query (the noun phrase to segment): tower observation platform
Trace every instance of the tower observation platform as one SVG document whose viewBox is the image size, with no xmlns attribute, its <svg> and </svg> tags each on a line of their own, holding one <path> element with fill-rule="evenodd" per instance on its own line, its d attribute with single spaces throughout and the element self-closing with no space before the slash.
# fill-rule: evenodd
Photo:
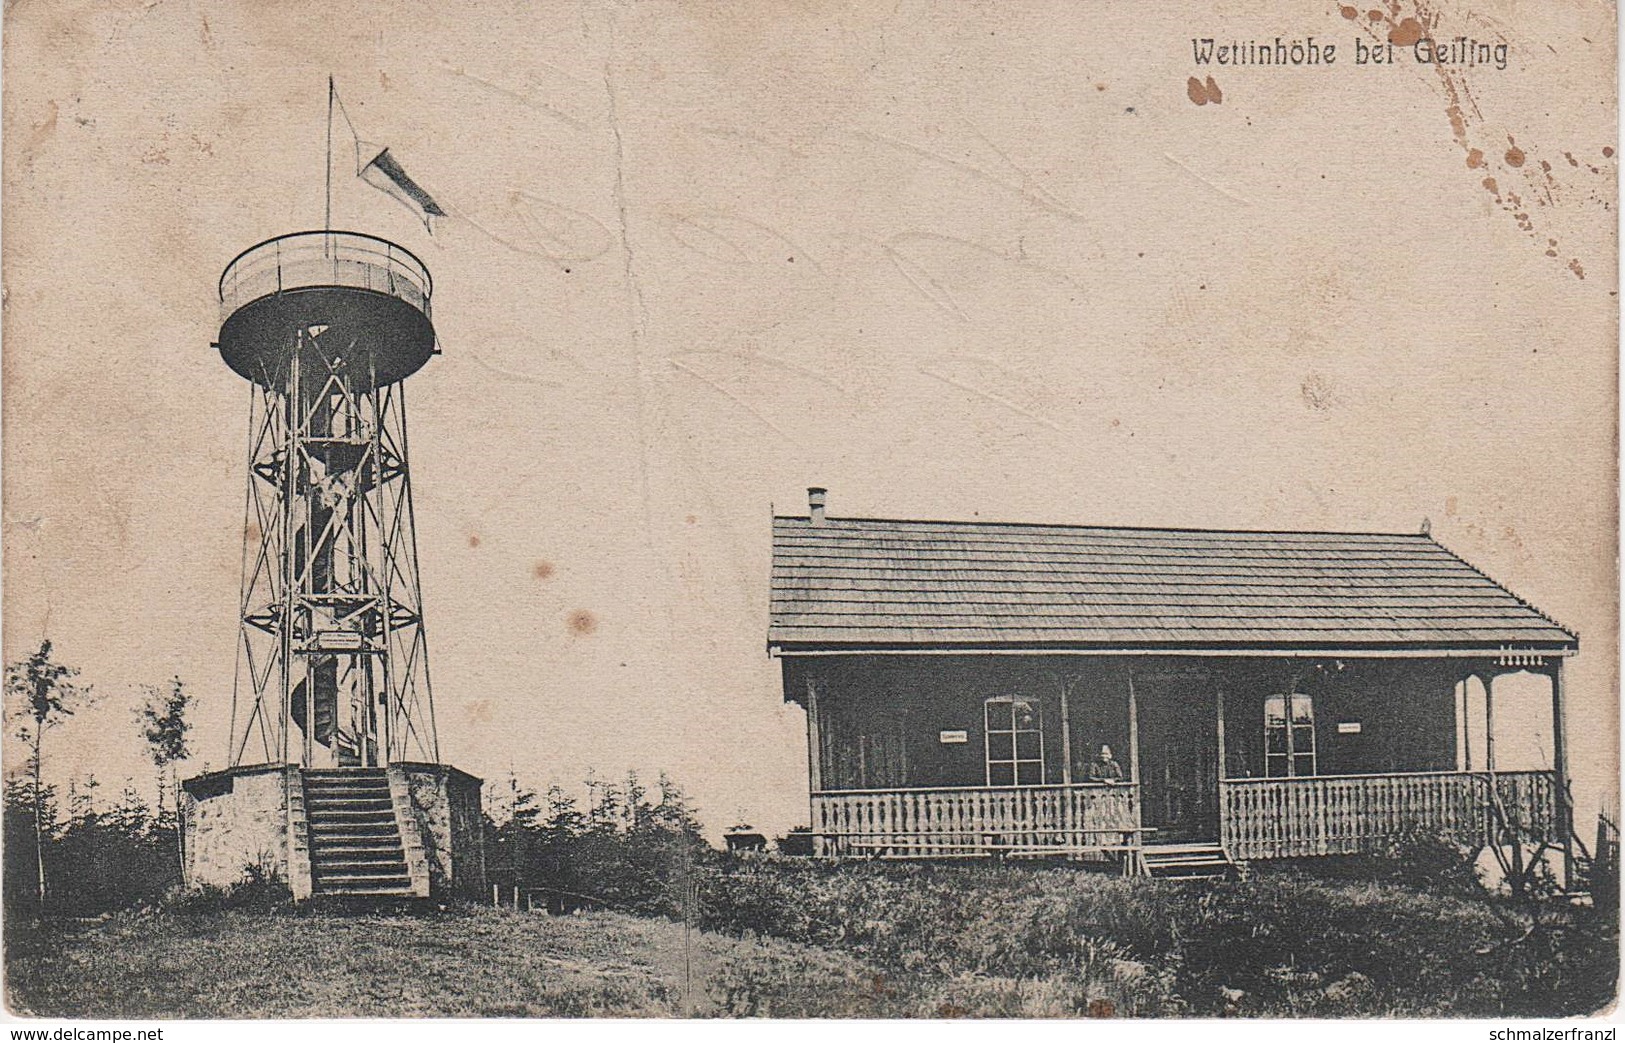
<svg viewBox="0 0 1625 1043">
<path fill-rule="evenodd" d="M 228 769 L 188 780 L 188 866 L 191 882 L 228 886 L 260 852 L 275 852 L 296 899 L 320 895 L 426 897 L 432 890 L 476 893 L 484 887 L 478 780 L 441 762 L 433 705 L 407 446 L 405 381 L 437 354 L 430 271 L 412 252 L 381 237 L 324 229 L 278 236 L 243 251 L 227 265 L 217 285 L 222 319 L 214 348 L 251 389 L 244 552 Z"/>
<path fill-rule="evenodd" d="M 392 384 L 418 371 L 436 351 L 431 314 L 432 279 L 424 263 L 405 248 L 375 236 L 345 231 L 305 231 L 269 239 L 242 252 L 228 264 L 218 283 L 222 322 L 218 344 L 222 359 L 241 377 L 271 387 L 288 352 L 289 330 L 323 325 L 335 335 L 323 338 L 323 351 L 343 356 L 353 386 Z"/>
</svg>

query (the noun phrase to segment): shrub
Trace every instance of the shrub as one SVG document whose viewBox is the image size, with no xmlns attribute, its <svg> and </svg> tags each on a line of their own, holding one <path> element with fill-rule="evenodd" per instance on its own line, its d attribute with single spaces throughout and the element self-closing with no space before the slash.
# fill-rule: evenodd
<svg viewBox="0 0 1625 1043">
<path fill-rule="evenodd" d="M 737 1017 L 905 1017 L 917 1012 L 911 990 L 900 988 L 883 972 L 844 953 L 808 947 L 759 942 L 751 947 L 728 954 L 714 972 L 709 990 L 721 1015 Z"/>
<path fill-rule="evenodd" d="M 278 912 L 291 911 L 293 907 L 292 891 L 269 854 L 264 852 L 260 857 L 244 866 L 240 881 L 228 887 L 203 885 L 184 892 L 172 892 L 165 906 L 173 912 L 192 915 L 217 913 L 229 910 L 259 912 Z"/>
<path fill-rule="evenodd" d="M 1610 997 L 1618 932 L 1584 909 L 1565 914 L 1560 926 L 1531 933 L 1517 906 L 1477 890 L 1470 897 L 1383 880 L 1326 881 L 1300 872 L 1273 871 L 1249 881 L 1216 884 L 1111 878 L 1069 868 L 844 864 L 766 859 L 712 870 L 701 888 L 702 925 L 727 934 L 777 937 L 845 951 L 966 1015 L 1009 1012 L 1088 1014 L 1107 1010 L 1126 1015 L 1207 1014 L 1439 1015 L 1591 1012 Z"/>
</svg>

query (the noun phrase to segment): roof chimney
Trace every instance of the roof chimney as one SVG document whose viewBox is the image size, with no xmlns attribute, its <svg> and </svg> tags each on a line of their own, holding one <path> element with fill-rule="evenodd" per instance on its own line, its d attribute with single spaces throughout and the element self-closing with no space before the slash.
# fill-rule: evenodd
<svg viewBox="0 0 1625 1043">
<path fill-rule="evenodd" d="M 826 509 L 827 489 L 820 487 L 808 487 L 809 521 L 814 525 L 824 525 L 826 520 Z"/>
</svg>

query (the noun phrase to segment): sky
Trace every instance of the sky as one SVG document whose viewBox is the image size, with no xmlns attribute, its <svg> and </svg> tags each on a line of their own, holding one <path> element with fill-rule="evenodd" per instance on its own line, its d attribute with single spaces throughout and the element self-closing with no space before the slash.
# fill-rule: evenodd
<svg viewBox="0 0 1625 1043">
<path fill-rule="evenodd" d="M 100 701 L 51 735 L 58 778 L 146 776 L 132 712 L 142 686 L 180 675 L 197 694 L 195 769 L 226 763 L 243 521 L 248 389 L 214 354 L 219 270 L 246 245 L 322 223 L 328 74 L 361 138 L 391 153 L 451 213 L 431 237 L 402 206 L 352 177 L 354 142 L 338 127 L 334 223 L 403 243 L 432 269 L 441 354 L 408 383 L 414 491 L 438 723 L 444 759 L 488 779 L 577 786 L 584 776 L 668 772 L 693 795 L 713 832 L 742 818 L 775 833 L 806 819 L 805 726 L 766 652 L 771 512 L 805 514 L 805 487 L 828 486 L 831 515 L 1227 528 L 1416 531 L 1426 518 L 1441 542 L 1582 636 L 1569 676 L 1574 765 L 1590 795 L 1617 777 L 1615 14 L 1607 3 L 1436 5 L 1420 13 L 1439 35 L 1508 41 L 1509 68 L 1356 67 L 1353 42 L 1389 35 L 1414 11 L 1226 0 L 1199 16 L 1133 4 L 758 3 L 720 9 L 676 3 L 200 3 L 193 0 L 19 0 L 7 9 L 4 177 L 4 656 L 14 661 L 49 636 Z M 1195 67 L 1192 37 L 1335 40 L 1338 63 L 1316 68 Z"/>
</svg>

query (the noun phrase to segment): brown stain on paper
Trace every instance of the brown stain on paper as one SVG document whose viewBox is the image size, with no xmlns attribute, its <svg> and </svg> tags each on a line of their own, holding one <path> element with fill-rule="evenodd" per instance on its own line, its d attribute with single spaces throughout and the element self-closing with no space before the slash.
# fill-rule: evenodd
<svg viewBox="0 0 1625 1043">
<path fill-rule="evenodd" d="M 570 614 L 567 620 L 568 628 L 573 635 L 582 637 L 591 635 L 598 629 L 599 621 L 593 613 L 584 609 L 578 609 Z"/>
<path fill-rule="evenodd" d="M 1392 27 L 1388 35 L 1388 41 L 1398 47 L 1411 47 L 1421 40 L 1424 34 L 1423 27 L 1420 21 L 1414 17 L 1407 17 Z"/>
<path fill-rule="evenodd" d="M 1466 81 L 1464 67 L 1441 63 L 1429 63 L 1437 76 L 1446 101 L 1446 113 L 1454 140 L 1464 150 L 1467 169 L 1486 171 L 1480 183 L 1497 206 L 1512 217 L 1520 231 L 1535 240 L 1546 239 L 1542 252 L 1554 259 L 1559 257 L 1558 241 L 1542 235 L 1521 192 L 1513 187 L 1514 177 L 1522 178 L 1535 208 L 1554 205 L 1564 187 L 1553 177 L 1551 164 L 1545 161 L 1527 169 L 1528 150 L 1518 144 L 1511 134 L 1507 134 L 1507 146 L 1501 156 L 1501 178 L 1496 177 L 1484 150 L 1472 143 L 1472 129 L 1484 119 Z M 1413 14 L 1405 14 L 1401 0 L 1390 0 L 1386 10 L 1373 9 L 1369 12 L 1371 25 L 1363 27 L 1371 39 L 1409 48 L 1425 37 L 1438 37 L 1440 12 L 1426 3 L 1416 3 Z M 1582 265 L 1575 257 L 1565 267 L 1578 278 L 1584 278 Z M 1561 153 L 1573 169 L 1583 165 L 1568 151 Z M 1599 167 L 1584 165 L 1592 174 L 1601 174 Z M 1346 7 L 1340 9 L 1346 19 L 1350 17 Z M 1494 43 L 1509 43 L 1502 37 Z"/>
<path fill-rule="evenodd" d="M 37 153 L 53 135 L 57 126 L 59 114 L 59 105 L 54 100 L 47 102 L 47 112 L 45 118 L 39 122 L 30 124 L 30 132 L 23 146 L 23 154 L 31 164 Z"/>
<path fill-rule="evenodd" d="M 1223 102 L 1223 94 L 1217 83 L 1211 76 L 1207 77 L 1205 82 L 1192 75 L 1187 82 L 1187 95 L 1193 103 L 1199 106 L 1211 103 L 1217 105 Z"/>
</svg>

